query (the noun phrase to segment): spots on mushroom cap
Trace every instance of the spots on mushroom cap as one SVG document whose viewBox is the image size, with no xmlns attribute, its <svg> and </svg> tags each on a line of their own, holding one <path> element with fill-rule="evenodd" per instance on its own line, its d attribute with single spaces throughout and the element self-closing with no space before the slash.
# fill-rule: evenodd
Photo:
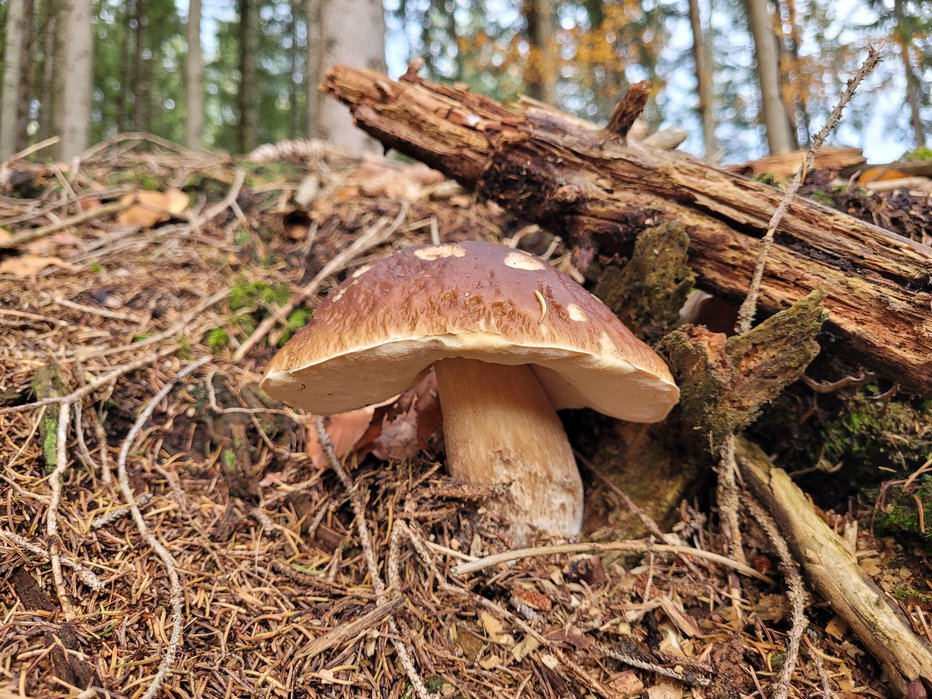
<svg viewBox="0 0 932 699">
<path fill-rule="evenodd" d="M 574 321 L 581 322 L 587 321 L 588 317 L 582 309 L 576 304 L 571 303 L 566 306 L 566 308 L 570 319 Z"/>
<path fill-rule="evenodd" d="M 504 260 L 504 264 L 511 268 L 532 271 L 546 269 L 545 263 L 540 260 L 522 252 L 515 251 L 507 254 Z"/>
<path fill-rule="evenodd" d="M 458 245 L 454 244 L 443 244 L 441 245 L 426 247 L 415 250 L 413 254 L 420 259 L 428 261 L 449 257 L 465 257 L 465 249 Z"/>
</svg>

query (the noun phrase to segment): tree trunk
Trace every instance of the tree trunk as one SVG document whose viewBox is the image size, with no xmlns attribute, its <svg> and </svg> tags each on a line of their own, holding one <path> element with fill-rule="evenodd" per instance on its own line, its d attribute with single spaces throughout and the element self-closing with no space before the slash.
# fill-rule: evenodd
<svg viewBox="0 0 932 699">
<path fill-rule="evenodd" d="M 135 12 L 134 48 L 132 82 L 132 129 L 138 131 L 143 129 L 143 110 L 144 92 L 143 88 L 144 76 L 143 58 L 144 41 L 145 0 L 135 0 L 134 8 Z"/>
<path fill-rule="evenodd" d="M 37 47 L 39 39 L 35 26 L 36 4 L 35 0 L 27 0 L 26 4 L 25 23 L 26 33 L 20 53 L 21 78 L 19 88 L 18 113 L 17 120 L 17 143 L 23 145 L 28 143 L 30 138 L 28 131 L 30 106 L 33 99 L 36 75 L 32 65 L 36 63 Z"/>
<path fill-rule="evenodd" d="M 290 39 L 289 56 L 289 78 L 288 82 L 289 102 L 288 129 L 288 138 L 293 139 L 297 137 L 298 133 L 299 109 L 299 84 L 295 79 L 298 69 L 298 43 L 297 31 L 298 21 L 297 17 L 299 5 L 298 0 L 289 0 L 289 10 L 290 14 L 287 31 Z"/>
<path fill-rule="evenodd" d="M 796 5 L 796 0 L 786 0 L 787 20 L 789 26 L 788 43 L 788 49 L 794 68 L 790 71 L 793 89 L 793 102 L 796 118 L 796 124 L 797 142 L 803 147 L 808 148 L 812 137 L 810 119 L 807 102 L 805 96 L 808 92 L 807 86 L 803 84 L 802 71 L 800 70 L 801 60 L 799 50 L 801 43 Z"/>
<path fill-rule="evenodd" d="M 925 135 L 921 112 L 921 85 L 912 64 L 910 54 L 910 33 L 905 20 L 902 0 L 894 0 L 894 14 L 896 22 L 895 34 L 906 80 L 907 101 L 910 111 L 910 123 L 912 127 L 914 143 L 917 148 L 925 146 Z"/>
<path fill-rule="evenodd" d="M 704 154 L 706 162 L 713 162 L 717 160 L 716 155 L 719 150 L 715 135 L 715 121 L 713 109 L 713 98 L 711 60 L 711 52 L 703 30 L 699 0 L 689 0 L 689 16 L 693 38 L 693 53 L 697 83 L 697 88 L 699 103 L 699 111 L 703 134 Z"/>
<path fill-rule="evenodd" d="M 319 87 L 323 79 L 321 63 L 322 57 L 320 18 L 321 0 L 304 0 L 307 29 L 306 91 L 307 125 L 307 134 L 309 138 L 320 138 L 320 120 L 321 98 Z"/>
<path fill-rule="evenodd" d="M 45 9 L 48 15 L 45 31 L 42 37 L 43 44 L 41 70 L 38 74 L 36 81 L 39 85 L 40 97 L 38 133 L 39 141 L 51 137 L 56 129 L 55 108 L 54 108 L 57 91 L 57 82 L 55 67 L 58 56 L 58 27 L 59 13 L 56 5 L 50 2 L 45 5 Z"/>
<path fill-rule="evenodd" d="M 187 53 L 185 78 L 186 96 L 186 113 L 185 130 L 187 147 L 193 150 L 200 150 L 203 146 L 204 107 L 203 88 L 203 64 L 200 34 L 201 18 L 201 0 L 190 0 L 187 22 Z"/>
<path fill-rule="evenodd" d="M 60 45 L 61 49 L 58 74 L 59 97 L 56 101 L 56 110 L 59 115 L 61 141 L 59 145 L 59 152 L 61 159 L 67 161 L 80 155 L 88 146 L 93 68 L 93 38 L 92 27 L 93 5 L 92 0 L 65 0 L 62 5 L 58 25 Z"/>
<path fill-rule="evenodd" d="M 258 0 L 239 0 L 240 16 L 240 69 L 239 102 L 240 115 L 239 130 L 239 144 L 241 152 L 248 153 L 256 147 L 258 139 L 258 108 L 259 104 L 257 62 L 259 46 L 259 9 Z"/>
<path fill-rule="evenodd" d="M 384 44 L 385 26 L 381 0 L 321 0 L 322 65 L 325 70 L 336 64 L 346 64 L 383 72 L 385 68 Z M 345 108 L 331 99 L 321 103 L 321 132 L 323 137 L 336 145 L 352 151 L 377 151 L 379 146 L 353 125 L 353 120 Z"/>
<path fill-rule="evenodd" d="M 525 70 L 525 81 L 529 96 L 550 105 L 557 105 L 557 64 L 555 52 L 554 23 L 554 8 L 551 0 L 525 0 L 524 9 L 530 53 Z"/>
<path fill-rule="evenodd" d="M 349 104 L 359 125 L 386 145 L 406 153 L 447 174 L 526 219 L 541 223 L 574 243 L 577 265 L 585 269 L 589 260 L 624 253 L 645 225 L 678 220 L 690 235 L 690 262 L 703 288 L 735 299 L 745 296 L 759 253 L 759 241 L 784 194 L 779 190 L 705 165 L 685 155 L 627 142 L 550 109 L 529 108 L 515 112 L 490 99 L 449 86 L 439 86 L 411 77 L 400 83 L 371 72 L 337 66 L 328 76 L 324 89 Z M 833 350 L 862 361 L 898 382 L 905 389 L 932 391 L 932 254 L 927 247 L 806 199 L 796 198 L 789 206 L 768 258 L 758 305 L 766 312 L 777 312 L 815 290 L 826 292 L 825 307 L 830 314 L 823 336 Z"/>
<path fill-rule="evenodd" d="M 2 101 L 0 101 L 0 162 L 19 150 L 19 116 L 21 101 L 20 90 L 24 65 L 21 63 L 22 49 L 27 37 L 26 10 L 27 0 L 10 0 L 7 11 L 2 92 Z"/>
<path fill-rule="evenodd" d="M 779 80 L 779 64 L 778 47 L 768 7 L 768 0 L 746 0 L 749 24 L 755 46 L 756 67 L 761 93 L 761 111 L 766 133 L 770 154 L 776 154 L 793 150 L 796 146 L 785 107 L 781 98 Z"/>
</svg>

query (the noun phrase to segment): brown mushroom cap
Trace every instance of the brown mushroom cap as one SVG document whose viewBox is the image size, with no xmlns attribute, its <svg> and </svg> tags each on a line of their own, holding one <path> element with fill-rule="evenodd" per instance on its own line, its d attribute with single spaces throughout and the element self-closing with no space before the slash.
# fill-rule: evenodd
<svg viewBox="0 0 932 699">
<path fill-rule="evenodd" d="M 629 331 L 603 303 L 565 275 L 531 254 L 480 241 L 405 249 L 353 273 L 318 308 L 310 324 L 297 333 L 271 361 L 262 385 L 271 396 L 315 413 L 329 415 L 375 403 L 401 393 L 416 382 L 435 361 L 452 356 L 508 365 L 531 364 L 555 409 L 589 407 L 612 417 L 647 423 L 664 419 L 680 395 L 663 360 Z"/>
</svg>

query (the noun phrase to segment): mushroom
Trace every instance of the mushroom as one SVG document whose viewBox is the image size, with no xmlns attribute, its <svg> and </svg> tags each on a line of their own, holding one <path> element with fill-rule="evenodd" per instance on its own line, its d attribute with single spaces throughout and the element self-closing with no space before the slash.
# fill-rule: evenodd
<svg viewBox="0 0 932 699">
<path fill-rule="evenodd" d="M 270 363 L 261 387 L 271 396 L 317 414 L 330 415 L 383 401 L 413 386 L 433 367 L 438 381 L 448 472 L 462 482 L 487 486 L 503 485 L 500 507 L 512 523 L 512 535 L 523 540 L 533 527 L 566 537 L 581 532 L 584 492 L 574 456 L 556 409 L 588 407 L 624 421 L 653 422 L 665 418 L 680 394 L 663 360 L 633 335 L 599 299 L 534 255 L 486 242 L 466 242 L 405 249 L 351 274 L 318 308 L 310 324 L 295 334 Z"/>
</svg>

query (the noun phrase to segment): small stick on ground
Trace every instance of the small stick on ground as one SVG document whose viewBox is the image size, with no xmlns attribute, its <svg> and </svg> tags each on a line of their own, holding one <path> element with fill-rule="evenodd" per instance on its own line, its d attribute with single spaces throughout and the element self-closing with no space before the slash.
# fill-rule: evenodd
<svg viewBox="0 0 932 699">
<path fill-rule="evenodd" d="M 359 497 L 358 490 L 337 457 L 322 418 L 319 415 L 316 419 L 316 428 L 320 444 L 331 466 L 347 492 L 355 517 L 360 544 L 363 550 L 376 598 L 380 607 L 388 604 L 384 583 L 380 575 L 365 517 L 365 509 Z M 398 626 L 393 616 L 388 615 L 388 620 L 392 633 L 392 640 L 400 661 L 404 667 L 410 681 L 420 699 L 430 699 L 430 695 L 415 666 L 409 650 L 399 633 Z"/>
<path fill-rule="evenodd" d="M 49 542 L 49 556 L 56 592 L 66 620 L 71 622 L 75 617 L 75 611 L 66 591 L 62 575 L 59 551 L 62 543 L 58 531 L 57 513 L 61 497 L 62 480 L 67 469 L 68 457 L 66 448 L 71 412 L 71 406 L 67 403 L 62 403 L 59 408 L 56 453 L 56 462 L 54 471 L 50 475 L 50 500 L 46 515 L 46 529 Z"/>
<path fill-rule="evenodd" d="M 76 560 L 65 556 L 60 556 L 60 563 L 73 569 L 81 581 L 97 593 L 104 589 L 104 585 L 98 576 Z M 48 550 L 33 543 L 16 533 L 0 528 L 0 537 L 6 538 L 10 542 L 45 560 L 51 558 Z"/>
<path fill-rule="evenodd" d="M 348 624 L 342 625 L 314 639 L 303 653 L 298 654 L 303 658 L 312 658 L 333 647 L 355 638 L 380 622 L 403 606 L 404 598 L 399 596 L 382 604 L 378 604 L 375 608 Z"/>
<path fill-rule="evenodd" d="M 773 582 L 770 578 L 747 565 L 718 554 L 683 545 L 659 544 L 641 540 L 629 540 L 625 541 L 567 544 L 517 549 L 494 554 L 469 562 L 455 566 L 451 571 L 453 575 L 460 576 L 480 571 L 495 565 L 528 558 L 564 554 L 594 553 L 612 551 L 625 551 L 637 553 L 665 553 L 689 555 L 705 559 L 732 569 L 742 574 L 769 583 Z"/>
<path fill-rule="evenodd" d="M 128 478 L 127 463 L 129 453 L 141 431 L 159 403 L 167 396 L 175 384 L 210 361 L 211 357 L 205 357 L 189 365 L 180 371 L 161 388 L 145 406 L 123 442 L 118 459 L 118 483 L 139 532 L 167 569 L 170 582 L 170 602 L 172 609 L 172 632 L 157 671 L 142 699 L 151 699 L 159 692 L 164 681 L 171 669 L 181 643 L 184 618 L 184 592 L 182 588 L 176 563 L 172 555 L 161 543 L 148 527 L 139 508 Z"/>
<path fill-rule="evenodd" d="M 639 669 L 676 680 L 690 686 L 700 686 L 705 687 L 711 685 L 711 680 L 691 673 L 688 674 L 638 659 L 630 655 L 599 646 L 599 650 L 607 656 L 626 664 Z"/>
</svg>

